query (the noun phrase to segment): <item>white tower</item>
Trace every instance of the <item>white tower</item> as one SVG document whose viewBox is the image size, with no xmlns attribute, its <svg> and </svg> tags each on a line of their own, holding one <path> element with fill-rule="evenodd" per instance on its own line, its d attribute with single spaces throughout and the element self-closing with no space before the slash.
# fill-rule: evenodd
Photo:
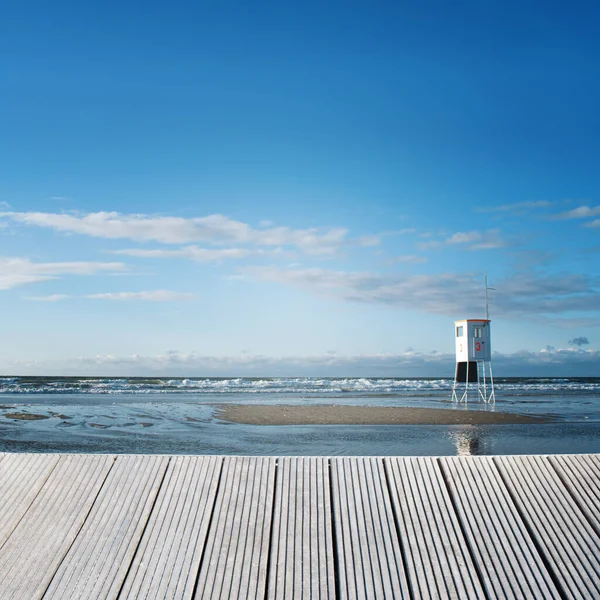
<svg viewBox="0 0 600 600">
<path fill-rule="evenodd" d="M 486 403 L 495 402 L 495 396 L 492 371 L 491 354 L 491 322 L 488 317 L 487 289 L 494 289 L 487 287 L 487 275 L 485 281 L 486 309 L 486 319 L 468 319 L 455 321 L 455 335 L 456 363 L 455 378 L 452 393 L 452 401 L 468 402 L 469 383 L 477 384 L 478 398 Z M 460 387 L 464 383 L 464 390 Z"/>
</svg>

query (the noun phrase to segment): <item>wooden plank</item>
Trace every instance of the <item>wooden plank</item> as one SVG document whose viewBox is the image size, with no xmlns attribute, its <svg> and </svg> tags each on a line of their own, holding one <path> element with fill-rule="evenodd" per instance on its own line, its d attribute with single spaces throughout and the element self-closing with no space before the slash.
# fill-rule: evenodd
<svg viewBox="0 0 600 600">
<path fill-rule="evenodd" d="M 8 507 L 8 510 L 0 510 L 0 549 L 4 545 L 27 511 L 60 459 L 58 454 L 13 454 L 5 455 L 0 463 L 0 508 Z"/>
<path fill-rule="evenodd" d="M 328 458 L 291 457 L 278 459 L 278 473 L 276 486 L 268 590 L 268 598 L 277 600 L 288 599 L 322 600 L 335 598 L 335 588 Z"/>
<path fill-rule="evenodd" d="M 63 455 L 25 515 L 0 551 L 0 599 L 5 600 L 36 600 L 42 597 L 55 572 L 79 532 L 114 461 L 114 457 L 105 455 Z"/>
<path fill-rule="evenodd" d="M 600 539 L 562 482 L 546 456 L 527 456 L 525 457 L 499 457 L 494 459 L 506 481 L 510 482 L 510 487 L 516 502 L 525 518 L 532 533 L 566 596 L 572 598 L 600 597 Z"/>
<path fill-rule="evenodd" d="M 151 511 L 169 461 L 168 457 L 130 455 L 117 458 L 81 531 L 61 564 L 43 599 L 85 599 L 99 598 L 112 599 L 117 598 Z"/>
<path fill-rule="evenodd" d="M 554 598 L 558 600 L 560 595 L 549 574 L 491 458 L 487 457 L 446 457 L 439 460 L 473 557 L 480 574 L 488 599 Z"/>
<path fill-rule="evenodd" d="M 193 597 L 194 587 L 213 509 L 223 459 L 219 457 L 200 457 L 179 456 L 172 457 L 154 508 L 119 598 L 153 600 L 168 598 L 187 600 Z"/>
<path fill-rule="evenodd" d="M 336 597 L 335 567 L 340 598 L 408 598 L 409 586 L 413 598 L 560 598 L 558 586 L 566 598 L 600 597 L 600 455 L 538 457 L 368 458 L 279 458 L 253 458 L 0 454 L 0 596 L 1 600 L 52 598 L 123 598 L 155 600 L 162 598 L 327 598 Z"/>
<path fill-rule="evenodd" d="M 480 583 L 449 494 L 436 458 L 386 458 L 384 461 L 389 473 L 391 499 L 397 513 L 401 539 L 406 550 L 406 562 L 414 599 L 463 598 L 485 598 L 484 593 Z"/>
<path fill-rule="evenodd" d="M 225 457 L 221 481 L 216 503 L 216 507 L 208 537 L 203 561 L 200 570 L 196 598 L 209 599 L 225 598 L 232 599 L 263 599 L 265 595 L 267 563 L 269 550 L 269 540 L 273 503 L 276 459 L 253 457 Z"/>
<path fill-rule="evenodd" d="M 402 552 L 398 538 L 382 460 L 373 458 L 331 458 L 332 498 L 335 532 L 338 551 L 337 555 L 339 594 L 341 599 L 384 598 L 409 598 L 409 590 L 402 560 Z"/>
<path fill-rule="evenodd" d="M 551 463 L 596 532 L 600 537 L 600 455 L 557 455 L 550 457 Z"/>
</svg>

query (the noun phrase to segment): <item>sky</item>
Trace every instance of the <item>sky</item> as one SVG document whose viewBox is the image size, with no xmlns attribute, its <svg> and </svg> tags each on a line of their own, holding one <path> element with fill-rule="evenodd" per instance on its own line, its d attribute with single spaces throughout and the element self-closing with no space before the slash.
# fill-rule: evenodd
<svg viewBox="0 0 600 600">
<path fill-rule="evenodd" d="M 453 376 L 455 319 L 484 317 L 484 272 L 488 278 L 495 374 L 500 375 L 600 375 L 600 71 L 599 4 L 594 2 L 312 2 L 55 2 L 4 3 L 0 11 L 0 373 L 18 374 L 234 376 L 238 375 Z"/>
</svg>

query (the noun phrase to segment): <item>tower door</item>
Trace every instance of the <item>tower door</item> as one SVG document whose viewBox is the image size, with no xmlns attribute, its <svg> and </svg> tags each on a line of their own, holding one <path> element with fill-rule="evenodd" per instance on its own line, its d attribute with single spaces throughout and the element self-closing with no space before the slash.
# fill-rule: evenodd
<svg viewBox="0 0 600 600">
<path fill-rule="evenodd" d="M 483 337 L 483 327 L 474 327 L 473 332 L 473 336 L 470 340 L 472 345 L 471 352 L 471 356 L 476 360 L 483 360 L 487 355 L 487 351 L 486 344 Z"/>
<path fill-rule="evenodd" d="M 475 360 L 483 360 L 487 353 L 487 350 L 485 346 L 485 342 L 481 339 L 474 338 L 472 342 L 473 344 L 472 354 Z"/>
</svg>

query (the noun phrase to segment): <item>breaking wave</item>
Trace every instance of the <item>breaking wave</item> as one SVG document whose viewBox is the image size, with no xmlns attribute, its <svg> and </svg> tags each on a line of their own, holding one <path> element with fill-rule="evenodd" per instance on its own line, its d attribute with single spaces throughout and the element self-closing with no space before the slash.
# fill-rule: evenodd
<svg viewBox="0 0 600 600">
<path fill-rule="evenodd" d="M 427 395 L 450 391 L 454 380 L 446 378 L 289 378 L 282 377 L 272 378 L 92 378 L 70 377 L 0 377 L 0 394 L 103 394 L 124 395 L 139 394 L 150 395 L 173 394 L 193 395 L 214 394 L 267 394 L 290 395 L 322 395 L 326 396 L 343 395 Z M 497 378 L 495 382 L 497 390 L 511 395 L 566 394 L 600 394 L 600 378 Z"/>
</svg>

